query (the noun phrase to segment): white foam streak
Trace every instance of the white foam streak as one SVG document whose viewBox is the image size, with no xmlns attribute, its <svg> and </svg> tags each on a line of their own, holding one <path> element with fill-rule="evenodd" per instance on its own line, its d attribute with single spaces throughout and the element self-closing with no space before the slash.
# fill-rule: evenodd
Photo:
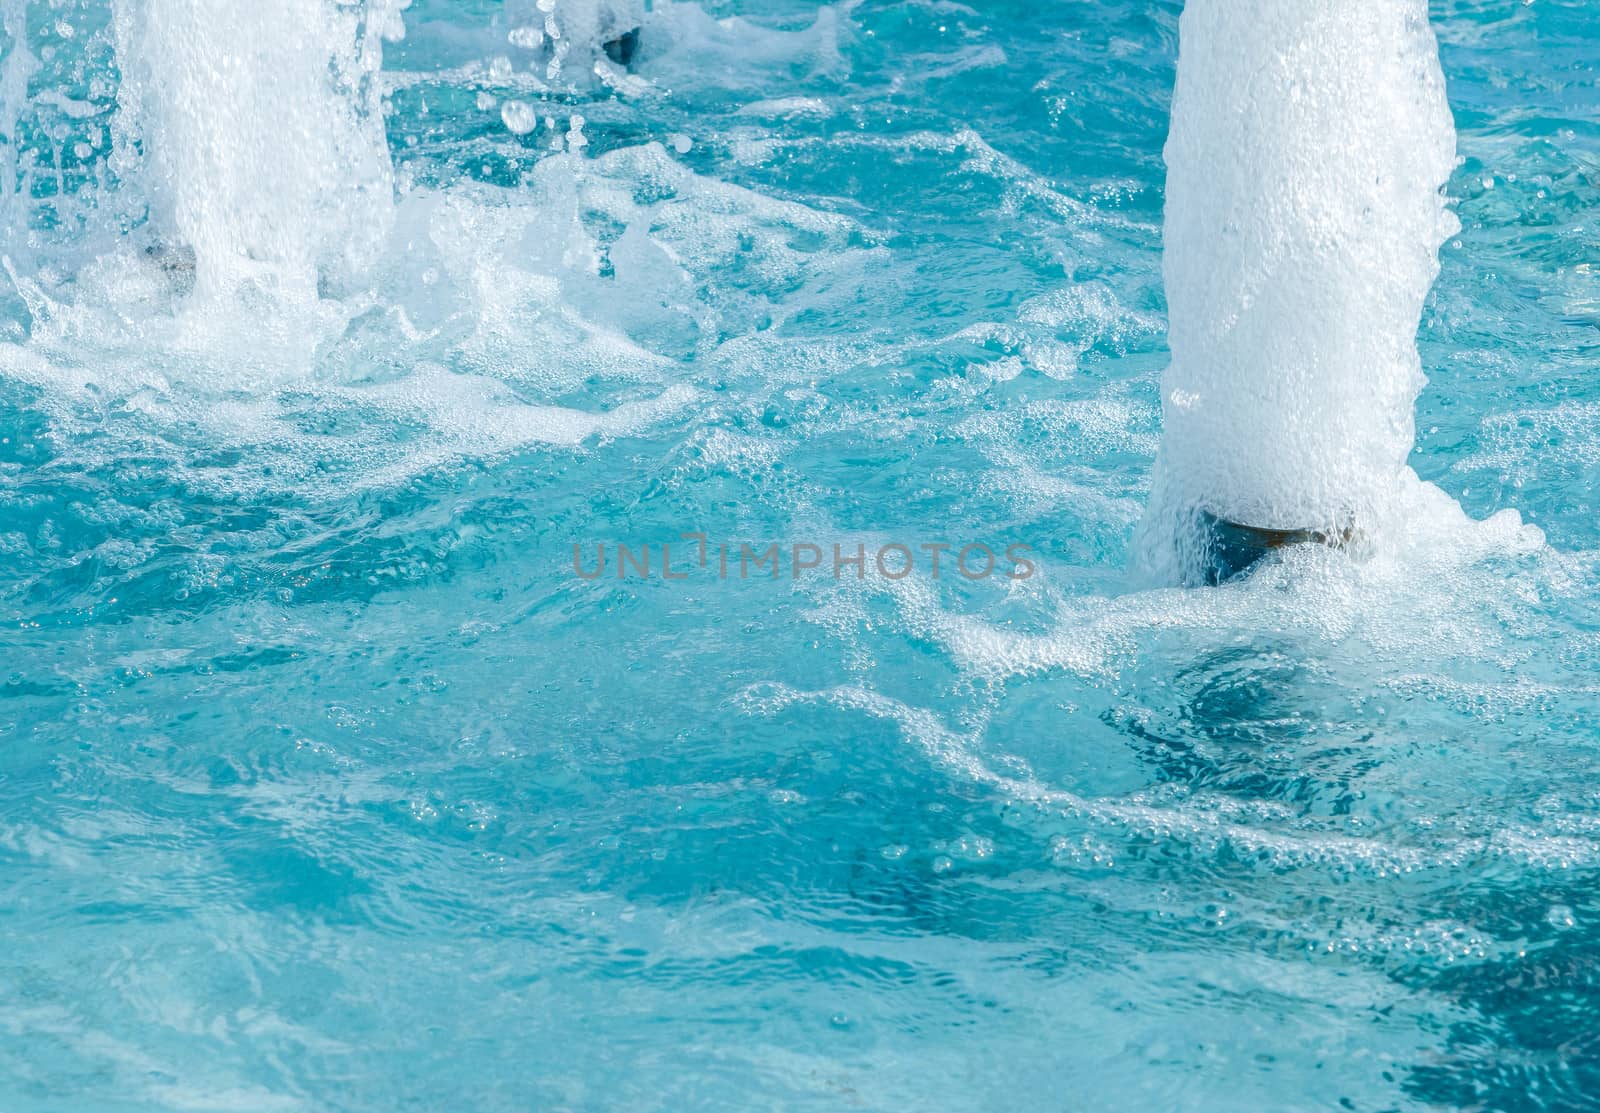
<svg viewBox="0 0 1600 1113">
<path fill-rule="evenodd" d="M 740 708 L 750 715 L 773 716 L 796 706 L 821 704 L 895 725 L 906 741 L 920 748 L 931 763 L 959 781 L 991 790 L 1009 801 L 1082 822 L 1090 829 L 1136 839 L 1175 841 L 1212 854 L 1226 846 L 1233 854 L 1281 869 L 1336 868 L 1380 877 L 1456 868 L 1472 862 L 1508 861 L 1527 868 L 1558 869 L 1600 861 L 1600 847 L 1590 831 L 1556 836 L 1509 822 L 1490 826 L 1486 831 L 1455 831 L 1446 823 L 1410 845 L 1381 836 L 1361 837 L 1309 827 L 1291 810 L 1269 801 L 1236 801 L 1222 794 L 1198 792 L 1174 803 L 1149 790 L 1120 797 L 1095 798 L 1041 783 L 1024 763 L 1012 760 L 1009 773 L 999 770 L 984 757 L 981 730 L 966 734 L 948 728 L 936 714 L 855 685 L 810 692 L 779 683 L 754 685 L 737 697 Z"/>
</svg>

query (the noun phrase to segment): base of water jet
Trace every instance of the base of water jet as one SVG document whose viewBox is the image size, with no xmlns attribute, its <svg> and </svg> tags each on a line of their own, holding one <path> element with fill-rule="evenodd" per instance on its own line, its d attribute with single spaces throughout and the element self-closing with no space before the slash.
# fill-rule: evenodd
<svg viewBox="0 0 1600 1113">
<path fill-rule="evenodd" d="M 1206 558 L 1202 578 L 1204 585 L 1214 586 L 1245 577 L 1266 559 L 1285 549 L 1300 545 L 1316 545 L 1343 550 L 1355 544 L 1360 535 L 1353 524 L 1336 529 L 1282 529 L 1255 527 L 1225 519 L 1202 510 L 1200 520 L 1205 537 Z"/>
</svg>

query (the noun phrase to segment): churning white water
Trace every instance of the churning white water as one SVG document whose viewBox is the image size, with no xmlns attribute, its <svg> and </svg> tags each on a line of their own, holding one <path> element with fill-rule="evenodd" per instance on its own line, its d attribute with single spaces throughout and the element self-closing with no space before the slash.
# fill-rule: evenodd
<svg viewBox="0 0 1600 1113">
<path fill-rule="evenodd" d="M 1457 226 L 1441 192 L 1455 164 L 1455 134 L 1425 0 L 1189 0 L 1182 15 L 1180 57 L 1168 144 L 1164 274 L 1170 310 L 1171 365 L 1163 380 L 1164 441 L 1140 556 L 1155 579 L 1189 579 L 1205 543 L 1201 514 L 1261 528 L 1374 532 L 1409 482 L 1413 402 L 1425 382 L 1415 342 L 1422 306 L 1438 273 L 1437 250 Z"/>
</svg>

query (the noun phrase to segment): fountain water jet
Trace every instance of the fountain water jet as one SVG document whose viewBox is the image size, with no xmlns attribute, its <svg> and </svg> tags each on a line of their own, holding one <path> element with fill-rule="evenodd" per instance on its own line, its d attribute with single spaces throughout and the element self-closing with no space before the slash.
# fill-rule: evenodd
<svg viewBox="0 0 1600 1113">
<path fill-rule="evenodd" d="M 28 101 L 29 83 L 39 64 L 29 49 L 27 39 L 27 8 L 23 0 L 5 0 L 0 5 L 0 88 L 0 235 L 7 244 L 15 242 L 26 229 L 27 221 L 24 209 L 29 184 L 23 180 L 23 169 L 18 154 L 20 117 Z"/>
<path fill-rule="evenodd" d="M 374 255 L 387 229 L 393 194 L 392 174 L 376 84 L 383 39 L 403 32 L 397 0 L 373 0 L 355 7 L 324 0 L 280 0 L 256 5 L 227 0 L 116 0 L 114 25 L 121 80 L 116 128 L 116 166 L 119 176 L 140 186 L 164 263 L 170 269 L 194 268 L 195 296 L 203 302 L 253 287 L 289 304 L 315 301 L 321 282 L 354 274 Z"/>
<path fill-rule="evenodd" d="M 1458 227 L 1441 191 L 1455 165 L 1455 135 L 1425 0 L 1189 0 L 1181 17 L 1180 56 L 1168 145 L 1164 272 L 1169 304 L 1172 363 L 1163 380 L 1164 440 L 1136 558 L 1145 577 L 1169 583 L 1215 582 L 1249 563 L 1223 551 L 1230 546 L 1263 553 L 1280 537 L 1333 541 L 1376 534 L 1408 475 L 1413 402 L 1425 382 L 1415 341 L 1424 301 L 1438 273 L 1437 249 Z"/>
</svg>

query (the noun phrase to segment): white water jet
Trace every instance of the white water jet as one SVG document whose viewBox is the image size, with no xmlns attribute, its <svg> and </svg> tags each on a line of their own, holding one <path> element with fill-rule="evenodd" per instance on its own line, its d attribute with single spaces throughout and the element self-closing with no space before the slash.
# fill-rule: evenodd
<svg viewBox="0 0 1600 1113">
<path fill-rule="evenodd" d="M 1168 144 L 1164 272 L 1169 304 L 1172 362 L 1163 380 L 1164 440 L 1137 558 L 1147 576 L 1165 582 L 1193 582 L 1207 558 L 1206 515 L 1255 528 L 1375 535 L 1411 474 L 1405 464 L 1413 443 L 1413 402 L 1425 382 L 1415 341 L 1424 302 L 1438 273 L 1437 250 L 1458 228 L 1441 192 L 1455 165 L 1455 134 L 1425 0 L 1189 0 L 1181 17 L 1179 65 Z"/>
<path fill-rule="evenodd" d="M 4 0 L 0 5 L 0 236 L 7 245 L 18 239 L 27 226 L 25 206 L 29 184 L 24 178 L 23 167 L 18 155 L 20 145 L 19 126 L 22 114 L 28 103 L 29 83 L 39 64 L 29 49 L 27 38 L 27 8 L 23 0 Z"/>
<path fill-rule="evenodd" d="M 402 33 L 397 0 L 371 0 L 360 6 L 317 0 L 115 0 L 114 27 L 121 79 L 116 126 L 116 170 L 143 193 L 160 253 L 192 255 L 197 300 L 237 295 L 246 285 L 290 304 L 317 299 L 320 283 L 355 275 L 375 254 L 388 226 L 393 200 L 393 182 L 377 85 L 382 39 Z"/>
</svg>

